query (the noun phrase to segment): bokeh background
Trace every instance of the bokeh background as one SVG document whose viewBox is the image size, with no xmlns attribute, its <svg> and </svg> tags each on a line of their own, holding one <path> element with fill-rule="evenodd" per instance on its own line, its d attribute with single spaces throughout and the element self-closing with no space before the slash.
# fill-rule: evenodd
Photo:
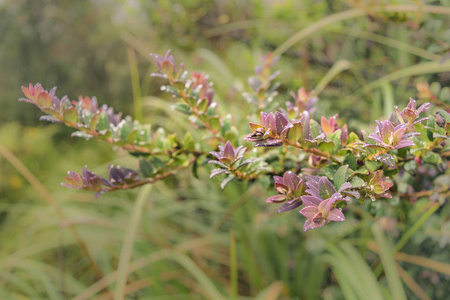
<svg viewBox="0 0 450 300">
<path fill-rule="evenodd" d="M 189 169 L 154 186 L 139 220 L 132 205 L 143 190 L 116 192 L 96 198 L 90 193 L 69 190 L 59 185 L 68 170 L 79 171 L 85 165 L 101 174 L 111 162 L 137 168 L 136 160 L 102 143 L 69 137 L 72 130 L 57 125 L 39 122 L 40 113 L 34 107 L 16 101 L 21 95 L 20 85 L 39 82 L 46 88 L 58 86 L 58 94 L 75 99 L 80 95 L 94 96 L 125 114 L 142 116 L 144 121 L 177 132 L 186 130 L 179 114 L 170 110 L 171 99 L 159 89 L 161 81 L 148 75 L 156 70 L 149 53 L 163 54 L 170 48 L 177 61 L 183 61 L 189 70 L 206 70 L 214 84 L 219 110 L 235 115 L 241 132 L 245 132 L 252 107 L 245 103 L 242 93 L 250 90 L 247 80 L 262 55 L 274 51 L 282 55 L 275 68 L 281 70 L 279 94 L 274 101 L 283 103 L 292 99 L 289 93 L 301 87 L 320 92 L 315 117 L 338 115 L 352 130 L 373 128 L 374 120 L 388 117 L 394 105 L 403 106 L 417 94 L 416 83 L 427 81 L 442 101 L 450 101 L 450 1 L 324 1 L 264 0 L 227 1 L 189 0 L 182 1 L 132 0 L 115 1 L 99 0 L 0 0 L 0 121 L 0 299 L 386 299 L 402 299 L 397 296 L 406 295 L 407 299 L 445 299 L 450 291 L 450 225 L 448 204 L 429 216 L 430 199 L 423 198 L 415 203 L 383 202 L 357 208 L 347 222 L 306 233 L 302 232 L 302 216 L 294 212 L 276 215 L 276 207 L 265 205 L 264 200 L 274 193 L 263 183 L 249 184 L 234 182 L 222 192 L 217 182 L 208 180 L 208 167 L 201 168 L 198 180 Z M 128 251 L 132 257 L 128 268 L 117 269 L 129 235 L 134 232 L 137 238 Z M 390 250 L 406 233 L 412 233 L 395 257 Z M 396 270 L 397 277 L 386 276 L 379 265 Z M 384 244 L 389 255 L 379 262 Z M 383 11 L 374 6 L 389 4 Z M 373 224 L 383 232 L 377 235 Z M 127 282 L 118 292 L 118 284 Z"/>
</svg>

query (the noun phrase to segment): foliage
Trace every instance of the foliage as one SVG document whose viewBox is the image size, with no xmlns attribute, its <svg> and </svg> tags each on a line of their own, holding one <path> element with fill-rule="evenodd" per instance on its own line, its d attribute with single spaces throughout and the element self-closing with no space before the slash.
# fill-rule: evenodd
<svg viewBox="0 0 450 300">
<path fill-rule="evenodd" d="M 17 69 L 26 71 L 19 81 L 14 70 L 6 86 L 40 80 L 46 86 L 57 85 L 71 95 L 82 89 L 124 112 L 130 112 L 127 70 L 131 68 L 135 120 L 117 113 L 87 96 L 73 102 L 35 85 L 25 88 L 43 95 L 30 101 L 45 110 L 44 119 L 61 122 L 76 130 L 75 135 L 111 144 L 118 153 L 115 161 L 104 143 L 63 138 L 69 132 L 61 127 L 25 128 L 23 139 L 21 126 L 3 126 L 2 144 L 16 136 L 16 143 L 5 143 L 45 185 L 51 192 L 46 194 L 38 184 L 28 187 L 17 173 L 27 174 L 4 149 L 2 194 L 9 195 L 1 216 L 3 240 L 2 260 L 9 263 L 2 271 L 1 292 L 3 298 L 61 298 L 124 297 L 229 298 L 248 296 L 258 298 L 342 299 L 365 298 L 368 290 L 374 298 L 445 298 L 448 263 L 448 169 L 445 164 L 448 158 L 448 70 L 445 1 L 424 3 L 422 12 L 414 11 L 415 5 L 399 3 L 379 9 L 379 3 L 340 2 L 308 3 L 301 1 L 267 2 L 187 1 L 173 7 L 162 1 L 136 1 L 123 12 L 120 8 L 87 1 L 76 5 L 39 5 L 19 18 L 8 15 L 28 1 L 8 2 L 9 11 L 1 19 L 12 25 L 6 40 L 22 36 L 20 24 L 28 24 L 29 16 L 39 15 L 37 26 L 29 26 L 33 49 Z M 54 37 L 53 15 L 70 7 L 91 22 L 89 39 L 65 39 L 72 27 L 82 34 L 85 22 L 66 21 L 65 35 L 45 40 L 44 32 Z M 201 69 L 207 72 L 186 72 L 169 54 L 153 57 L 159 72 L 151 79 L 144 74 L 149 52 L 162 52 L 169 48 L 191 69 Z M 89 194 L 67 191 L 57 185 L 65 170 L 88 164 L 81 173 L 69 172 L 67 185 L 103 194 L 96 200 Z M 346 222 L 336 222 L 304 234 L 301 229 L 305 217 L 293 212 L 277 215 L 269 203 L 280 203 L 279 212 L 300 209 L 308 220 L 307 228 L 320 226 L 345 214 Z M 1 118 L 19 116 L 28 124 L 34 124 L 32 113 L 10 101 L 2 101 L 2 107 L 15 107 Z M 57 49 L 61 42 L 67 48 L 63 59 L 44 59 L 47 49 Z M 252 76 L 252 58 L 270 50 L 278 54 L 264 56 Z M 76 61 L 87 54 L 89 63 L 68 67 L 64 60 Z M 146 184 L 138 193 L 125 189 Z M 49 201 L 47 207 L 39 203 L 38 195 Z M 138 26 L 127 24 L 127 18 L 140 21 Z M 122 43 L 126 43 L 129 66 L 125 58 Z M 52 70 L 53 80 L 41 70 Z M 9 100 L 18 93 L 5 91 Z M 426 107 L 432 114 L 422 119 Z M 429 4 L 439 5 L 437 14 Z M 407 103 L 409 95 L 418 100 Z M 415 98 L 413 89 L 416 85 L 419 92 Z M 36 151 L 26 145 L 39 145 Z M 114 14 L 113 24 L 106 20 Z"/>
<path fill-rule="evenodd" d="M 329 119 L 322 116 L 321 125 L 310 118 L 309 112 L 296 110 L 298 114 L 291 119 L 280 111 L 268 113 L 261 111 L 261 124 L 250 123 L 251 133 L 245 136 L 242 140 L 255 143 L 255 147 L 276 148 L 282 146 L 289 147 L 276 155 L 286 155 L 285 165 L 295 165 L 301 172 L 309 161 L 309 172 L 321 176 L 306 176 L 304 180 L 284 167 L 284 189 L 280 183 L 280 177 L 275 177 L 278 192 L 286 195 L 292 192 L 295 196 L 279 212 L 290 210 L 304 204 L 304 208 L 299 212 L 307 218 L 304 230 L 320 227 L 328 221 L 345 221 L 341 211 L 343 202 L 349 202 L 351 196 L 363 203 L 366 196 L 374 201 L 378 198 L 393 198 L 388 191 L 395 184 L 389 181 L 411 161 L 425 161 L 431 164 L 447 166 L 446 158 L 449 147 L 448 138 L 450 130 L 450 114 L 443 110 L 436 112 L 440 122 L 427 123 L 427 127 L 421 123 L 434 118 L 420 118 L 420 114 L 431 106 L 428 102 L 417 108 L 415 99 L 410 98 L 407 107 L 401 111 L 396 107 L 396 113 L 387 121 L 376 121 L 378 126 L 372 134 L 363 133 L 364 142 L 353 132 L 348 132 L 346 124 L 340 129 L 336 121 L 337 115 Z M 206 74 L 195 72 L 189 73 L 183 70 L 184 64 L 177 65 L 169 50 L 164 56 L 154 55 L 159 73 L 151 75 L 166 79 L 169 83 L 161 88 L 181 100 L 174 108 L 189 116 L 194 128 L 206 130 L 210 138 L 196 146 L 188 132 L 182 142 L 174 134 L 166 135 L 162 128 L 158 129 L 158 134 L 152 136 L 149 125 L 142 125 L 129 117 L 123 118 L 105 105 L 99 108 L 96 98 L 80 97 L 79 101 L 71 101 L 65 96 L 60 100 L 55 94 L 55 88 L 48 92 L 39 84 L 22 87 L 25 97 L 19 100 L 34 104 L 46 114 L 42 119 L 53 122 L 61 122 L 78 130 L 74 135 L 89 138 L 93 137 L 124 149 L 140 158 L 140 172 L 110 165 L 107 179 L 98 176 L 84 168 L 81 175 L 70 171 L 66 186 L 80 189 L 95 190 L 98 194 L 119 189 L 126 189 L 154 182 L 173 174 L 176 169 L 195 163 L 205 153 L 197 150 L 212 147 L 219 141 L 223 141 L 230 132 L 229 120 L 216 114 L 216 105 L 213 101 L 214 92 Z M 210 178 L 223 173 L 228 174 L 221 184 L 222 189 L 233 179 L 253 180 L 265 174 L 277 172 L 264 157 L 257 166 L 251 163 L 263 153 L 253 152 L 253 156 L 235 166 L 244 156 L 245 149 L 242 145 L 235 149 L 228 140 L 224 146 L 219 146 L 219 152 L 210 152 L 217 160 L 208 161 L 222 167 L 212 171 Z M 293 158 L 298 150 L 311 154 L 303 161 Z M 258 107 L 262 108 L 268 100 L 263 98 Z M 309 189 L 301 189 L 298 185 L 306 185 Z M 448 192 L 445 188 L 437 194 L 444 194 Z M 243 166 L 248 172 L 237 171 Z M 277 197 L 277 202 L 288 199 Z M 257 74 L 261 72 L 262 67 L 256 69 Z M 383 172 L 391 175 L 383 178 Z M 422 134 L 428 137 L 419 139 Z M 333 180 L 332 184 L 326 176 Z"/>
</svg>

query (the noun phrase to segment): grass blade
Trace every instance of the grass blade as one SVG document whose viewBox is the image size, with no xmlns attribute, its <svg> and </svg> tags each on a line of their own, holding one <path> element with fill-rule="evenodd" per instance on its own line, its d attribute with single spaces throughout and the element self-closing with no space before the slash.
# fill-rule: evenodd
<svg viewBox="0 0 450 300">
<path fill-rule="evenodd" d="M 186 255 L 180 253 L 172 252 L 171 258 L 175 260 L 187 270 L 193 276 L 208 295 L 210 296 L 209 299 L 215 299 L 220 300 L 225 299 L 220 292 L 219 292 L 214 284 L 206 274 L 196 265 L 194 261 Z"/>
<path fill-rule="evenodd" d="M 394 299 L 399 300 L 406 300 L 406 296 L 404 292 L 403 286 L 396 268 L 396 265 L 393 254 L 393 248 L 385 238 L 380 228 L 376 224 L 372 226 L 372 230 L 375 241 L 379 247 L 381 260 L 385 270 L 386 276 L 390 290 Z"/>
<path fill-rule="evenodd" d="M 320 20 L 301 30 L 292 36 L 282 44 L 274 51 L 274 55 L 279 56 L 281 55 L 294 45 L 299 42 L 306 37 L 325 27 L 334 23 L 366 15 L 364 11 L 357 9 L 352 9 L 328 16 Z"/>
<path fill-rule="evenodd" d="M 238 293 L 238 271 L 237 262 L 236 243 L 235 236 L 233 230 L 230 230 L 230 273 L 231 291 L 230 293 L 231 299 L 237 299 Z"/>
<path fill-rule="evenodd" d="M 139 77 L 138 62 L 137 64 L 136 54 L 134 50 L 130 48 L 127 48 L 128 61 L 129 65 L 131 81 L 133 94 L 134 108 L 134 113 L 136 121 L 143 122 L 143 109 L 140 82 Z"/>
<path fill-rule="evenodd" d="M 336 76 L 342 72 L 351 68 L 353 64 L 350 62 L 346 60 L 340 60 L 335 63 L 320 81 L 316 86 L 314 90 L 315 95 L 318 96 L 323 90 Z"/>
<path fill-rule="evenodd" d="M 388 74 L 369 83 L 365 86 L 361 88 L 354 93 L 355 96 L 361 96 L 367 94 L 380 87 L 386 84 L 399 79 L 406 78 L 413 76 L 427 74 L 446 72 L 450 71 L 450 60 L 448 60 L 443 63 L 439 63 L 438 61 L 426 62 L 411 66 L 392 73 Z"/>
<path fill-rule="evenodd" d="M 360 38 L 375 42 L 383 45 L 403 51 L 429 60 L 437 60 L 441 59 L 441 56 L 427 51 L 421 48 L 416 47 L 412 45 L 405 43 L 380 35 L 375 34 L 370 32 L 360 30 L 356 30 L 348 27 L 342 28 L 333 28 L 332 31 L 338 33 L 344 34 L 358 38 Z"/>
<path fill-rule="evenodd" d="M 275 55 L 279 56 L 281 55 L 294 45 L 306 37 L 327 26 L 335 23 L 367 15 L 365 11 L 358 9 L 352 9 L 325 17 L 318 21 L 301 30 L 292 36 L 277 48 L 274 52 Z M 441 6 L 419 5 L 386 5 L 384 6 L 374 7 L 370 10 L 374 12 L 380 11 L 393 12 L 415 12 L 420 11 L 437 14 L 450 15 L 450 8 Z"/>
<path fill-rule="evenodd" d="M 115 300 L 121 300 L 125 299 L 125 290 L 127 279 L 129 272 L 129 265 L 136 235 L 143 209 L 147 200 L 152 187 L 152 185 L 146 185 L 140 191 L 133 208 L 132 214 L 131 214 L 128 226 L 126 230 L 119 261 L 118 270 L 117 286 L 116 287 L 114 297 Z"/>
</svg>

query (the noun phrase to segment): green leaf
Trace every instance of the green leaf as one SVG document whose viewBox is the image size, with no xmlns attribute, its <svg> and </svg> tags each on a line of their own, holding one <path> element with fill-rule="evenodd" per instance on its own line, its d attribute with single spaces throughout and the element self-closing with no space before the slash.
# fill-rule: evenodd
<svg viewBox="0 0 450 300">
<path fill-rule="evenodd" d="M 207 110 L 206 114 L 211 117 L 215 116 L 216 112 L 215 114 L 216 109 L 215 105 L 210 105 Z"/>
<path fill-rule="evenodd" d="M 435 164 L 442 163 L 442 158 L 437 154 L 431 151 L 428 151 L 423 158 L 424 161 L 428 163 Z"/>
<path fill-rule="evenodd" d="M 328 153 L 332 153 L 333 149 L 335 145 L 332 141 L 323 141 L 318 145 L 318 149 L 323 152 Z"/>
<path fill-rule="evenodd" d="M 121 140 L 126 141 L 128 136 L 129 135 L 131 131 L 131 127 L 128 123 L 124 122 L 123 122 L 121 127 L 120 130 L 120 136 Z"/>
<path fill-rule="evenodd" d="M 342 143 L 340 138 L 342 133 L 341 129 L 338 129 L 338 130 L 328 135 L 328 139 L 333 142 L 334 146 L 334 147 L 331 152 L 333 154 L 337 152 L 342 146 Z"/>
<path fill-rule="evenodd" d="M 369 171 L 371 173 L 376 172 L 374 171 L 378 170 L 382 163 L 374 161 L 366 160 L 365 163 L 365 165 Z"/>
<path fill-rule="evenodd" d="M 173 87 L 177 89 L 178 91 L 182 91 L 185 90 L 185 84 L 184 82 L 179 80 L 175 80 L 173 83 Z"/>
<path fill-rule="evenodd" d="M 189 131 L 185 134 L 184 138 L 183 143 L 184 148 L 191 152 L 194 152 L 195 150 L 195 142 L 190 132 Z"/>
<path fill-rule="evenodd" d="M 185 99 L 188 106 L 193 107 L 196 105 L 196 100 L 195 98 L 191 96 L 187 96 Z"/>
<path fill-rule="evenodd" d="M 137 133 L 138 135 L 138 131 L 139 130 L 136 129 L 132 130 L 129 134 L 127 138 L 127 144 L 131 144 L 134 145 L 136 141 Z"/>
<path fill-rule="evenodd" d="M 219 129 L 220 127 L 220 121 L 219 117 L 210 117 L 209 122 L 210 126 L 214 129 Z"/>
<path fill-rule="evenodd" d="M 359 141 L 359 137 L 355 134 L 357 133 L 351 132 L 350 131 L 348 139 L 347 144 L 351 144 L 357 141 Z"/>
<path fill-rule="evenodd" d="M 230 131 L 231 128 L 230 119 L 231 118 L 227 118 L 223 120 L 221 130 L 221 135 L 224 136 L 225 136 L 226 133 Z"/>
<path fill-rule="evenodd" d="M 225 190 L 225 188 L 230 182 L 236 178 L 235 175 L 230 175 L 222 181 L 220 185 L 223 191 L 224 188 Z"/>
<path fill-rule="evenodd" d="M 94 114 L 92 118 L 90 123 L 90 127 L 91 131 L 95 131 L 96 129 L 97 124 L 99 120 L 100 115 L 101 114 L 97 112 L 97 113 Z"/>
<path fill-rule="evenodd" d="M 316 138 L 318 136 L 323 133 L 323 132 L 319 123 L 314 120 L 311 120 L 310 123 L 310 131 L 312 138 Z"/>
<path fill-rule="evenodd" d="M 89 126 L 93 115 L 91 111 L 87 109 L 83 109 L 85 110 L 82 110 L 82 115 L 83 123 L 87 126 Z"/>
<path fill-rule="evenodd" d="M 333 178 L 337 170 L 338 166 L 334 164 L 333 165 L 329 165 L 325 167 L 321 168 L 321 172 L 328 178 L 331 180 L 333 180 Z"/>
<path fill-rule="evenodd" d="M 317 143 L 316 141 L 305 140 L 301 140 L 300 143 L 300 144 L 303 148 L 308 149 L 314 148 L 316 147 Z"/>
<path fill-rule="evenodd" d="M 92 135 L 85 133 L 87 132 L 81 131 L 76 131 L 71 134 L 72 137 L 79 137 L 84 138 L 88 140 L 88 139 L 92 138 Z"/>
<path fill-rule="evenodd" d="M 345 166 L 341 166 L 336 172 L 333 179 L 333 182 L 336 189 L 337 191 L 341 186 L 341 185 L 347 181 L 348 167 L 348 165 L 343 165 Z"/>
<path fill-rule="evenodd" d="M 76 108 L 74 107 L 70 107 L 64 111 L 64 117 L 67 122 L 72 123 L 77 123 L 78 119 L 78 112 Z"/>
<path fill-rule="evenodd" d="M 357 162 L 356 158 L 355 158 L 353 153 L 348 153 L 345 155 L 344 164 L 347 164 L 352 170 L 356 170 L 358 166 L 357 167 Z"/>
<path fill-rule="evenodd" d="M 52 103 L 52 99 L 50 95 L 46 92 L 42 92 L 38 94 L 37 102 L 39 106 L 39 107 L 43 107 L 43 108 L 47 107 L 51 107 Z"/>
<path fill-rule="evenodd" d="M 139 161 L 139 165 L 141 173 L 146 177 L 151 177 L 154 173 L 154 169 L 152 165 L 147 159 L 141 158 Z"/>
<path fill-rule="evenodd" d="M 172 109 L 176 110 L 183 113 L 187 115 L 192 115 L 191 107 L 184 103 L 177 103 L 173 105 L 172 104 Z"/>
<path fill-rule="evenodd" d="M 295 143 L 299 141 L 300 140 L 302 136 L 303 128 L 302 124 L 300 122 L 292 124 L 293 126 L 289 129 L 287 137 L 288 140 Z"/>
<path fill-rule="evenodd" d="M 359 188 L 365 186 L 365 184 L 366 184 L 364 180 L 357 176 L 350 178 L 350 182 L 354 188 Z"/>
<path fill-rule="evenodd" d="M 384 170 L 384 175 L 388 177 L 391 177 L 395 175 L 399 172 L 399 169 L 397 168 L 393 168 L 395 169 L 390 169 Z"/>
<path fill-rule="evenodd" d="M 207 108 L 208 103 L 207 99 L 201 99 L 197 102 L 197 106 L 200 111 L 205 112 Z"/>
<path fill-rule="evenodd" d="M 99 118 L 97 124 L 97 131 L 109 130 L 109 121 L 107 116 L 105 112 L 103 111 L 102 111 L 99 116 Z"/>
<path fill-rule="evenodd" d="M 377 161 L 381 161 L 383 163 L 388 165 L 393 168 L 394 166 L 395 168 L 395 157 L 393 155 L 389 154 L 385 154 L 383 155 L 376 156 L 374 157 Z"/>
<path fill-rule="evenodd" d="M 192 172 L 193 176 L 197 179 L 199 179 L 198 172 L 198 167 L 199 165 L 198 160 L 198 156 L 197 159 L 195 159 L 192 165 Z"/>
<path fill-rule="evenodd" d="M 153 156 L 149 158 L 149 161 L 156 170 L 157 171 L 158 171 L 164 168 L 165 166 L 164 162 L 162 161 L 158 158 L 154 156 Z"/>
</svg>

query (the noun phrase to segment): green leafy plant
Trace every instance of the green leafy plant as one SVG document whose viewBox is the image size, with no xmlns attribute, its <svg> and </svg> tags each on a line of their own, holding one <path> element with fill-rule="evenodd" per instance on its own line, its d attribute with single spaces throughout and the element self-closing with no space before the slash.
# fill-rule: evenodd
<svg viewBox="0 0 450 300">
<path fill-rule="evenodd" d="M 278 73 L 271 70 L 277 58 L 270 54 L 262 58 L 263 66 L 256 68 L 257 77 L 252 77 L 249 82 L 258 97 L 245 96 L 260 110 L 260 123 L 250 123 L 251 132 L 242 137 L 243 141 L 254 143 L 263 150 L 247 152 L 243 144 L 234 149 L 232 141 L 241 144 L 235 133 L 240 131 L 232 126 L 232 118 L 220 116 L 216 113 L 217 104 L 213 101 L 214 91 L 206 73 L 184 71 L 184 64 L 177 65 L 169 50 L 164 56 L 153 55 L 158 72 L 151 75 L 168 81 L 160 88 L 180 100 L 173 105 L 174 109 L 188 116 L 194 130 L 203 130 L 207 136 L 201 140 L 195 140 L 188 129 L 183 139 L 160 128 L 153 132 L 150 125 L 144 125 L 128 116 L 124 118 L 107 105 L 99 106 L 96 98 L 80 97 L 78 101 L 71 101 L 65 96 L 60 99 L 55 94 L 55 87 L 48 92 L 39 84 L 22 87 L 25 97 L 19 100 L 34 104 L 46 114 L 40 118 L 47 121 L 62 123 L 78 130 L 72 135 L 87 138 L 95 138 L 126 150 L 139 159 L 139 170 L 109 165 L 107 179 L 95 174 L 85 167 L 81 174 L 70 172 L 64 185 L 74 188 L 96 191 L 97 195 L 115 190 L 132 188 L 160 180 L 174 174 L 180 169 L 192 165 L 197 169 L 199 160 L 211 154 L 215 159 L 208 162 L 220 166 L 211 171 L 210 178 L 223 174 L 227 174 L 221 184 L 222 188 L 235 179 L 253 182 L 269 174 L 283 174 L 274 176 L 275 188 L 279 195 L 269 198 L 266 202 L 275 203 L 287 201 L 278 211 L 283 212 L 305 205 L 299 212 L 307 218 L 304 227 L 305 231 L 322 226 L 331 221 L 345 221 L 343 211 L 352 197 L 362 203 L 365 199 L 392 198 L 397 173 L 412 169 L 412 164 L 423 161 L 435 165 L 438 171 L 445 166 L 449 147 L 449 113 L 443 110 L 437 112 L 436 117 L 420 117 L 421 113 L 430 108 L 430 103 L 425 103 L 417 108 L 416 100 L 411 98 L 406 108 L 400 111 L 397 107 L 388 121 L 378 121 L 374 133 L 362 132 L 361 136 L 348 130 L 347 124 L 339 126 L 338 115 L 328 118 L 322 116 L 320 124 L 310 117 L 311 105 L 318 100 L 301 89 L 294 96 L 295 102 L 282 109 L 270 112 L 262 112 L 271 102 L 278 84 L 272 82 Z M 282 163 L 274 164 L 269 158 L 275 154 Z M 208 147 L 220 151 L 207 151 Z"/>
</svg>

